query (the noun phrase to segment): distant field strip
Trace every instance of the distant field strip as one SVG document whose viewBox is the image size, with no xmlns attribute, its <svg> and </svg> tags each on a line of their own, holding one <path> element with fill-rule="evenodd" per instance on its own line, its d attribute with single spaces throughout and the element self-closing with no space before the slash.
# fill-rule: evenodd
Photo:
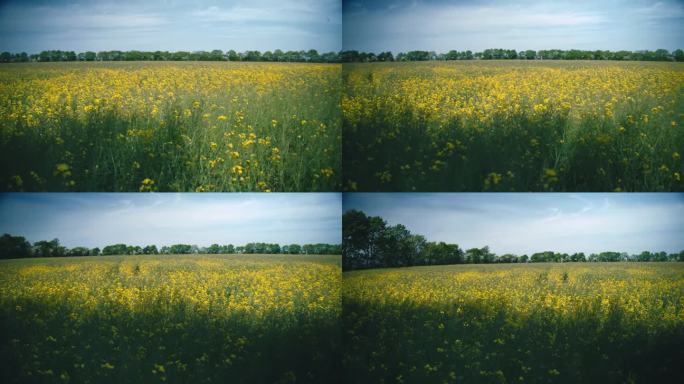
<svg viewBox="0 0 684 384">
<path fill-rule="evenodd" d="M 558 62 L 477 61 L 473 62 L 424 62 L 345 65 L 343 76 L 346 89 L 342 101 L 344 140 L 344 187 L 348 190 L 376 191 L 448 190 L 457 191 L 667 191 L 684 189 L 684 67 L 682 63 Z"/>
<path fill-rule="evenodd" d="M 3 65 L 0 69 L 0 190 L 161 191 L 338 191 L 341 183 L 341 123 L 340 118 L 341 64 L 245 63 L 174 63 L 139 62 L 133 63 L 42 63 Z"/>
<path fill-rule="evenodd" d="M 651 383 L 678 382 L 684 373 L 681 363 L 684 357 L 684 266 L 679 263 L 574 263 L 566 264 L 452 266 L 406 268 L 345 272 L 343 278 L 343 327 L 345 334 L 343 369 L 347 382 L 450 383 L 549 383 L 614 382 Z"/>
<path fill-rule="evenodd" d="M 136 378 L 140 382 L 237 382 L 241 383 L 306 382 L 324 382 L 337 364 L 340 306 L 341 275 L 338 256 L 294 256 L 264 255 L 234 256 L 136 256 L 17 260 L 0 262 L 0 316 L 2 325 L 1 356 L 6 365 L 2 374 L 3 382 L 47 382 L 116 383 Z"/>
</svg>

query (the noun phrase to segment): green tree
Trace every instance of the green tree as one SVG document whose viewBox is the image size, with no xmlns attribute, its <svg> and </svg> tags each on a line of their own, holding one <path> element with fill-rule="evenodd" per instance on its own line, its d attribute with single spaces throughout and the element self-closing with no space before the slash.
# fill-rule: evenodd
<svg viewBox="0 0 684 384">
<path fill-rule="evenodd" d="M 142 253 L 147 255 L 158 254 L 159 252 L 156 246 L 157 245 L 147 245 L 149 246 L 145 246 L 142 250 Z"/>
<path fill-rule="evenodd" d="M 90 254 L 90 250 L 86 247 L 76 247 L 69 249 L 67 252 L 67 256 L 87 256 Z"/>
<path fill-rule="evenodd" d="M 680 62 L 684 61 L 684 51 L 681 49 L 675 49 L 677 50 L 673 51 L 672 55 L 675 61 Z"/>
<path fill-rule="evenodd" d="M 102 249 L 101 253 L 103 256 L 112 255 L 124 255 L 128 252 L 127 251 L 128 248 L 126 244 L 113 244 L 115 245 L 110 245 L 106 246 Z"/>
<path fill-rule="evenodd" d="M 31 245 L 24 237 L 20 236 L 13 236 L 8 234 L 4 234 L 0 239 L 0 259 L 19 258 L 24 258 L 32 256 Z"/>
</svg>

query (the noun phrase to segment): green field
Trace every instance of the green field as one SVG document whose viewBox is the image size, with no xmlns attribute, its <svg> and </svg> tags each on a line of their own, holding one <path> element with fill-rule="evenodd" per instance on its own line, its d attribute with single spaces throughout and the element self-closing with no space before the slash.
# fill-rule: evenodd
<svg viewBox="0 0 684 384">
<path fill-rule="evenodd" d="M 341 272 L 339 256 L 271 255 L 178 255 L 174 256 L 120 256 L 7 260 L 0 261 L 0 358 L 4 362 L 0 380 L 5 383 L 109 383 L 135 382 L 146 383 L 274 383 L 327 382 L 338 365 Z"/>
<path fill-rule="evenodd" d="M 193 62 L 91 62 L 87 63 L 35 63 L 2 65 L 0 72 L 0 190 L 19 191 L 338 191 L 341 184 L 341 121 L 340 116 L 341 66 L 333 64 Z"/>
<path fill-rule="evenodd" d="M 680 63 L 573 61 L 488 61 L 375 63 L 345 65 L 343 72 L 345 91 L 342 98 L 344 170 L 344 189 L 351 191 L 680 191 L 684 189 L 684 65 Z"/>
<path fill-rule="evenodd" d="M 353 383 L 679 383 L 684 375 L 684 266 L 679 263 L 635 263 L 597 263 L 446 266 L 357 271 L 344 273 L 342 294 L 344 345 L 342 362 L 345 382 Z"/>
</svg>

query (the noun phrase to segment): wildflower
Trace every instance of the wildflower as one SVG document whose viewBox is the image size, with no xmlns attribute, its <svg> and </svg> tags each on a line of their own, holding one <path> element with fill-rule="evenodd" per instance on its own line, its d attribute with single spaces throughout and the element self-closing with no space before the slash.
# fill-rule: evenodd
<svg viewBox="0 0 684 384">
<path fill-rule="evenodd" d="M 485 189 L 489 189 L 494 186 L 495 186 L 501 182 L 503 178 L 501 174 L 493 172 L 492 172 L 487 175 L 487 176 L 484 182 L 484 185 Z"/>
<path fill-rule="evenodd" d="M 64 177 L 64 178 L 68 177 L 72 175 L 71 169 L 69 165 L 65 163 L 60 163 L 56 165 L 56 169 L 54 173 L 54 175 L 58 175 Z"/>
<path fill-rule="evenodd" d="M 140 192 L 150 192 L 156 189 L 154 186 L 155 182 L 153 180 L 149 178 L 145 178 L 141 183 L 141 185 L 139 189 Z"/>
<path fill-rule="evenodd" d="M 325 176 L 326 178 L 330 178 L 334 173 L 334 172 L 332 168 L 323 168 L 325 169 L 321 169 L 321 174 Z"/>
<path fill-rule="evenodd" d="M 264 191 L 268 190 L 269 192 L 270 190 L 267 185 L 267 183 L 263 181 L 259 181 L 257 184 L 257 186 L 260 190 Z"/>
</svg>

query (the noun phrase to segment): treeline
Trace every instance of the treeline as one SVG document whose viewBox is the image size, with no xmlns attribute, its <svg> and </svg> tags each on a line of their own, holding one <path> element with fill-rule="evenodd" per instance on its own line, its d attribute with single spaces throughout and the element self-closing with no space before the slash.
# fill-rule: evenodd
<svg viewBox="0 0 684 384">
<path fill-rule="evenodd" d="M 250 50 L 242 52 L 231 50 L 225 52 L 220 50 L 191 52 L 185 51 L 170 52 L 166 51 L 106 51 L 96 52 L 90 51 L 77 53 L 73 51 L 67 51 L 55 50 L 43 51 L 38 54 L 16 53 L 4 52 L 0 53 L 0 62 L 4 63 L 15 62 L 58 62 L 81 61 L 238 61 L 261 62 L 298 62 L 331 63 L 339 62 L 339 53 L 335 52 L 318 53 L 316 49 L 297 51 L 284 51 L 278 49 L 271 51 L 261 52 L 257 50 Z"/>
<path fill-rule="evenodd" d="M 313 49 L 306 51 L 284 51 L 277 49 L 273 51 L 248 50 L 243 52 L 215 50 L 211 51 L 178 51 L 174 52 L 164 51 L 92 51 L 80 52 L 55 50 L 43 51 L 38 54 L 16 53 L 4 52 L 0 53 L 0 63 L 21 62 L 57 62 L 80 61 L 235 61 L 258 62 L 311 62 L 315 63 L 362 62 L 372 62 L 454 60 L 606 60 L 631 61 L 684 61 L 684 52 L 681 48 L 670 52 L 664 49 L 652 51 L 566 50 L 555 49 L 547 50 L 528 50 L 520 51 L 505 49 L 487 49 L 481 52 L 451 50 L 445 53 L 419 50 L 399 53 L 395 56 L 392 52 L 382 52 L 378 54 L 353 50 L 321 53 Z"/>
<path fill-rule="evenodd" d="M 684 250 L 678 253 L 654 252 L 645 251 L 639 254 L 629 254 L 622 252 L 605 252 L 588 254 L 580 253 L 569 254 L 549 251 L 535 253 L 531 255 L 517 255 L 511 254 L 495 255 L 487 246 L 480 248 L 462 249 L 456 244 L 449 244 L 442 242 L 428 242 L 423 235 L 412 234 L 405 226 L 398 224 L 390 227 L 381 217 L 369 216 L 359 210 L 348 210 L 343 216 L 342 264 L 344 270 L 391 267 L 397 267 L 429 265 L 498 263 L 557 262 L 606 262 L 629 261 L 684 261 Z"/>
<path fill-rule="evenodd" d="M 587 60 L 649 61 L 684 61 L 684 52 L 681 48 L 670 52 L 664 49 L 639 51 L 620 51 L 598 50 L 593 51 L 583 50 L 562 50 L 558 49 L 544 50 L 527 50 L 521 51 L 502 49 L 487 49 L 481 52 L 463 51 L 452 50 L 445 53 L 437 53 L 433 51 L 412 51 L 399 53 L 395 56 L 390 52 L 383 52 L 379 54 L 355 51 L 343 51 L 339 54 L 341 62 L 380 62 L 403 61 L 461 60 Z"/>
<path fill-rule="evenodd" d="M 322 243 L 301 245 L 297 244 L 282 245 L 271 243 L 249 243 L 243 246 L 213 244 L 208 247 L 198 247 L 197 245 L 179 244 L 158 248 L 155 244 L 142 247 L 123 244 L 108 245 L 102 248 L 75 247 L 69 248 L 61 245 L 58 239 L 38 241 L 32 244 L 23 237 L 4 234 L 0 239 L 0 259 L 39 257 L 93 256 L 122 255 L 186 254 L 331 254 L 341 254 L 341 244 L 326 244 Z"/>
</svg>

